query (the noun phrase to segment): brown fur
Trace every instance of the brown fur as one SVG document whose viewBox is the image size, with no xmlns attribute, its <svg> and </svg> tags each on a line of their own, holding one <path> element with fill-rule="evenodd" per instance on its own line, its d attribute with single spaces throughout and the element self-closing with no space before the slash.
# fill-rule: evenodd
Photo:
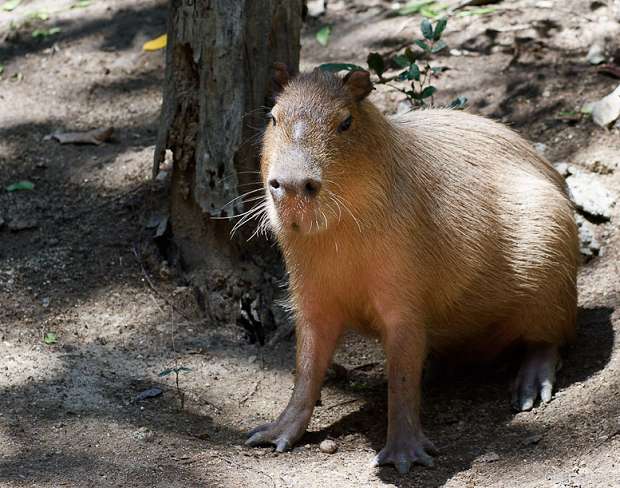
<svg viewBox="0 0 620 488">
<path fill-rule="evenodd" d="M 483 117 L 445 109 L 421 110 L 386 119 L 369 100 L 358 101 L 339 77 L 316 70 L 291 80 L 272 110 L 278 124 L 265 130 L 261 172 L 266 188 L 273 168 L 299 164 L 298 170 L 320 171 L 323 187 L 315 202 L 297 205 L 313 218 L 308 232 L 295 231 L 280 220 L 273 203 L 268 203 L 272 226 L 283 251 L 290 278 L 290 292 L 298 329 L 298 374 L 321 378 L 345 326 L 380 336 L 386 350 L 390 380 L 390 409 L 406 405 L 417 413 L 419 378 L 424 358 L 429 351 L 441 353 L 457 350 L 467 353 L 492 355 L 514 342 L 560 345 L 573 336 L 575 327 L 578 239 L 571 206 L 561 176 L 514 131 Z M 311 386 L 297 385 L 291 404 L 303 397 L 318 394 L 314 382 Z M 399 412 L 391 412 L 388 436 L 397 434 Z M 353 117 L 350 129 L 339 134 L 337 127 L 349 113 Z M 400 377 L 415 391 L 407 392 L 393 390 Z M 302 138 L 295 134 L 295 124 L 302 121 L 304 129 Z M 301 164 L 291 154 L 303 154 Z"/>
<path fill-rule="evenodd" d="M 337 309 L 348 325 L 382 333 L 382 321 L 378 313 L 388 302 L 416 313 L 428 336 L 431 350 L 490 335 L 563 344 L 574 332 L 576 308 L 575 280 L 578 258 L 578 239 L 571 208 L 561 176 L 516 133 L 483 117 L 452 110 L 423 110 L 387 119 L 369 101 L 352 104 L 337 77 L 317 71 L 294 80 L 277 103 L 279 130 L 284 133 L 298 117 L 306 117 L 312 129 L 304 145 L 323 169 L 324 190 L 319 203 L 330 222 L 322 231 L 308 236 L 281 230 L 278 234 L 290 275 L 290 287 L 295 310 L 303 313 L 303 295 L 312 294 L 314 307 Z M 265 176 L 282 143 L 270 127 L 265 134 L 262 171 Z M 345 108 L 353 114 L 353 126 L 344 134 L 329 134 L 340 120 L 337 116 Z M 323 216 L 317 215 L 317 226 L 323 226 Z"/>
</svg>

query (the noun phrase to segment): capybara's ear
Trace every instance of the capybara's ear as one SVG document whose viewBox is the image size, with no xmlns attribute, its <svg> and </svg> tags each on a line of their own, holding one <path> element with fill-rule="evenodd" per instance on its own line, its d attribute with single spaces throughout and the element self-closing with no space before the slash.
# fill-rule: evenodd
<svg viewBox="0 0 620 488">
<path fill-rule="evenodd" d="M 273 68 L 273 77 L 274 93 L 280 93 L 288 83 L 290 78 L 288 67 L 284 63 L 278 62 L 274 62 L 272 66 Z"/>
<path fill-rule="evenodd" d="M 367 97 L 370 92 L 374 89 L 372 82 L 370 80 L 370 72 L 363 70 L 356 70 L 348 73 L 343 79 L 343 85 L 353 97 L 356 101 L 360 101 Z"/>
</svg>

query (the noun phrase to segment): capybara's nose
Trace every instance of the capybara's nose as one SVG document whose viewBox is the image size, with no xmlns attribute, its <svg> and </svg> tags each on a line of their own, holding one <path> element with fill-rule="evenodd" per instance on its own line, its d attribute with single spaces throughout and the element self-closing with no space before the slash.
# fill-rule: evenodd
<svg viewBox="0 0 620 488">
<path fill-rule="evenodd" d="M 291 197 L 300 196 L 311 199 L 317 196 L 321 188 L 321 181 L 317 179 L 311 178 L 296 179 L 290 178 L 271 178 L 269 182 L 270 191 L 274 199 L 278 200 L 282 198 L 286 195 Z"/>
</svg>

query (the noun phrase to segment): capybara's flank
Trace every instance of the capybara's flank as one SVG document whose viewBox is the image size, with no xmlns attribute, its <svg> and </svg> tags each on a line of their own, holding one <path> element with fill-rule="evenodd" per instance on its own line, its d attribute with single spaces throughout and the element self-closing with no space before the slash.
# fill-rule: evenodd
<svg viewBox="0 0 620 488">
<path fill-rule="evenodd" d="M 578 239 L 571 206 L 561 177 L 515 132 L 491 120 L 459 111 L 433 109 L 387 118 L 366 98 L 373 88 L 367 71 L 353 71 L 343 78 L 317 70 L 288 80 L 288 72 L 280 65 L 276 72 L 281 89 L 265 132 L 261 168 L 271 226 L 283 251 L 290 278 L 290 295 L 297 322 L 297 360 L 295 388 L 289 403 L 277 420 L 252 430 L 247 445 L 274 444 L 279 452 L 292 447 L 307 427 L 332 355 L 344 330 L 349 327 L 380 337 L 387 357 L 388 393 L 388 429 L 386 445 L 375 458 L 375 464 L 393 464 L 401 472 L 408 472 L 412 463 L 432 465 L 435 448 L 423 433 L 419 418 L 421 373 L 427 354 L 455 352 L 491 357 L 512 344 L 523 343 L 527 352 L 514 386 L 513 405 L 520 410 L 531 409 L 536 400 L 550 401 L 560 346 L 574 334 L 576 314 L 576 276 L 578 260 Z"/>
</svg>

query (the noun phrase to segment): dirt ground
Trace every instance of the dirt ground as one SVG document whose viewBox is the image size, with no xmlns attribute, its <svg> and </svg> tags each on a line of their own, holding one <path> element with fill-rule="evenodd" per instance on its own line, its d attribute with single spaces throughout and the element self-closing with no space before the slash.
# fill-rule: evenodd
<svg viewBox="0 0 620 488">
<path fill-rule="evenodd" d="M 578 339 L 566 352 L 555 398 L 549 405 L 516 415 L 510 410 L 508 389 L 516 366 L 510 363 L 441 372 L 426 383 L 422 423 L 441 451 L 433 469 L 415 467 L 408 476 L 398 476 L 392 468 L 374 469 L 369 463 L 386 438 L 386 386 L 380 349 L 374 341 L 348 336 L 335 359 L 342 367 L 330 374 L 307 435 L 291 453 L 244 448 L 245 431 L 276 416 L 286 403 L 293 381 L 294 343 L 287 339 L 265 347 L 249 344 L 239 326 L 215 327 L 200 317 L 192 291 L 159 272 L 159 264 L 136 259 L 149 250 L 145 227 L 164 194 L 160 184 L 149 179 L 161 98 L 163 52 L 143 53 L 142 42 L 165 32 L 165 1 L 110 0 L 68 10 L 73 1 L 30 0 L 11 13 L 0 11 L 0 175 L 0 486 L 261 487 L 445 486 L 452 487 L 620 487 L 620 273 L 620 204 L 614 207 L 610 221 L 595 225 L 603 252 L 583 266 L 579 276 L 580 314 Z M 450 48 L 437 57 L 439 63 L 450 68 L 437 80 L 439 105 L 461 94 L 469 98 L 470 110 L 507 122 L 532 141 L 545 144 L 549 160 L 591 167 L 595 160 L 620 163 L 620 132 L 597 127 L 588 117 L 562 116 L 612 91 L 619 81 L 600 74 L 584 58 L 594 39 L 608 37 L 607 50 L 620 61 L 618 2 L 549 1 L 504 1 L 492 15 L 451 18 L 445 37 Z M 418 36 L 419 16 L 389 17 L 390 1 L 331 1 L 326 16 L 309 19 L 303 32 L 302 65 L 306 69 L 327 61 L 364 62 L 368 51 L 394 52 Z M 82 130 L 114 126 L 114 141 L 97 146 L 62 145 L 43 138 L 56 130 Z M 397 111 L 401 95 L 381 88 L 371 96 L 387 112 Z M 182 412 L 173 376 L 159 377 L 161 371 L 176 365 L 192 369 L 180 374 L 180 389 L 186 397 Z M 596 176 L 613 192 L 620 192 L 620 169 Z M 321 47 L 314 38 L 317 29 L 328 22 L 334 28 L 329 46 Z M 34 191 L 7 192 L 4 187 L 22 179 L 35 183 Z M 48 8 L 49 19 L 22 25 L 27 13 Z M 319 442 L 327 437 L 337 441 L 337 453 L 320 453 Z M 63 30 L 43 38 L 32 38 L 32 30 L 57 26 Z M 159 397 L 137 401 L 137 395 L 154 386 L 164 391 Z M 58 336 L 52 345 L 43 340 L 50 331 Z M 172 314 L 170 303 L 184 314 Z"/>
</svg>

